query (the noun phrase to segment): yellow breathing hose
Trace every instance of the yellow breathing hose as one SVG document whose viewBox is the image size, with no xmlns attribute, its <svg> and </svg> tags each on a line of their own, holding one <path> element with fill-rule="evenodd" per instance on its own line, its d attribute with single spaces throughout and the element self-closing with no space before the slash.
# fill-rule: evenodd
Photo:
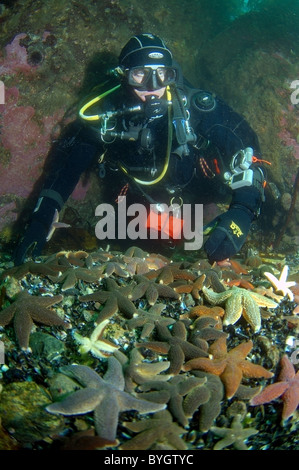
<svg viewBox="0 0 299 470">
<path fill-rule="evenodd" d="M 86 115 L 85 112 L 88 109 L 103 98 L 118 89 L 121 85 L 119 84 L 111 89 L 99 95 L 91 100 L 82 107 L 79 111 L 79 115 L 82 119 L 86 120 L 91 121 L 99 120 L 102 116 L 97 114 L 95 115 Z"/>
<path fill-rule="evenodd" d="M 163 169 L 159 176 L 155 179 L 150 181 L 144 181 L 130 175 L 126 168 L 121 165 L 120 166 L 120 167 L 124 173 L 125 173 L 130 177 L 137 183 L 143 185 L 153 185 L 161 181 L 165 175 L 168 169 L 170 158 L 172 142 L 173 131 L 172 127 L 171 110 L 171 94 L 169 86 L 168 88 L 167 86 L 166 90 L 168 105 L 168 131 L 167 148 L 165 161 Z"/>
<path fill-rule="evenodd" d="M 171 110 L 171 94 L 170 89 L 167 85 L 166 91 L 168 106 L 168 134 L 166 156 L 164 165 L 162 171 L 158 177 L 153 180 L 149 181 L 144 181 L 130 175 L 127 169 L 123 166 L 119 165 L 123 172 L 131 178 L 137 183 L 143 185 L 153 185 L 161 181 L 165 175 L 168 169 L 171 151 L 173 131 L 172 127 Z M 81 107 L 79 111 L 79 116 L 83 119 L 89 121 L 95 121 L 101 119 L 102 115 L 97 114 L 93 115 L 85 115 L 86 110 L 105 97 L 119 88 L 122 85 L 117 85 L 111 89 L 97 96 L 91 100 Z"/>
</svg>

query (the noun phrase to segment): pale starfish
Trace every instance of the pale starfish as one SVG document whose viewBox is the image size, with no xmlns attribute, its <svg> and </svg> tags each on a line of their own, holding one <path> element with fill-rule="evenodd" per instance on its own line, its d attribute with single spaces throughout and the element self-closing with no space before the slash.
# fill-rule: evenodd
<svg viewBox="0 0 299 470">
<path fill-rule="evenodd" d="M 255 435 L 259 432 L 257 429 L 249 427 L 250 428 L 243 428 L 242 421 L 242 417 L 239 415 L 234 416 L 234 417 L 230 428 L 219 427 L 213 426 L 210 430 L 222 439 L 216 443 L 213 449 L 216 450 L 221 450 L 231 445 L 238 450 L 247 450 L 248 448 L 244 442 L 251 436 Z"/>
<path fill-rule="evenodd" d="M 82 354 L 87 354 L 89 351 L 94 356 L 98 358 L 107 358 L 107 356 L 117 350 L 120 347 L 113 344 L 107 340 L 103 339 L 102 335 L 104 330 L 109 323 L 109 319 L 107 319 L 98 324 L 97 326 L 91 334 L 90 338 L 81 336 L 77 331 L 74 331 L 73 336 L 76 342 L 80 344 L 79 352 Z"/>
<path fill-rule="evenodd" d="M 94 370 L 89 367 L 81 365 L 75 365 L 63 366 L 61 369 L 62 373 L 76 380 L 84 387 L 67 396 L 64 400 L 48 405 L 45 409 L 51 413 L 56 413 L 64 415 L 81 415 L 94 411 L 94 416 L 95 428 L 99 436 L 110 441 L 115 441 L 118 424 L 119 413 L 124 411 L 135 410 L 142 414 L 151 413 L 165 409 L 165 404 L 153 403 L 136 397 L 124 391 L 125 383 L 121 364 L 115 357 L 111 356 L 108 359 L 108 368 L 103 377 L 97 374 Z"/>
<path fill-rule="evenodd" d="M 270 281 L 276 292 L 281 292 L 284 296 L 288 296 L 291 301 L 293 301 L 294 297 L 293 293 L 290 289 L 290 287 L 293 287 L 296 283 L 293 281 L 287 281 L 288 271 L 289 268 L 286 264 L 283 268 L 281 273 L 279 279 L 271 273 L 269 272 L 264 272 L 265 277 Z"/>
<path fill-rule="evenodd" d="M 217 305 L 225 303 L 225 313 L 223 323 L 223 325 L 235 324 L 238 321 L 242 314 L 251 326 L 255 332 L 259 331 L 261 324 L 261 316 L 259 307 L 275 308 L 279 305 L 272 300 L 253 291 L 233 286 L 232 288 L 223 292 L 217 293 L 203 286 L 203 292 L 208 301 L 213 305 Z"/>
</svg>

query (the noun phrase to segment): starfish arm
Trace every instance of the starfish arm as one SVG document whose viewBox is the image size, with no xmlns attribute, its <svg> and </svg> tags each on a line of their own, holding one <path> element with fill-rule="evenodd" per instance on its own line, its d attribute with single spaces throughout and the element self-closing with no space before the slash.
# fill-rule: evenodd
<svg viewBox="0 0 299 470">
<path fill-rule="evenodd" d="M 189 392 L 185 398 L 183 404 L 183 408 L 186 416 L 188 417 L 192 417 L 196 410 L 203 404 L 208 402 L 210 398 L 210 392 L 207 387 L 200 385 L 198 385 Z"/>
<path fill-rule="evenodd" d="M 98 435 L 103 438 L 113 441 L 116 437 L 118 422 L 119 414 L 120 410 L 118 401 L 116 393 L 108 393 L 103 399 L 99 405 L 95 408 L 94 413 L 95 427 Z"/>
<path fill-rule="evenodd" d="M 39 306 L 34 306 L 34 308 L 30 308 L 30 305 L 28 309 L 33 320 L 39 323 L 46 325 L 53 326 L 51 325 L 63 326 L 67 326 L 68 324 L 65 320 L 58 316 L 54 310 L 50 310 Z"/>
<path fill-rule="evenodd" d="M 1 326 L 5 326 L 11 322 L 14 316 L 16 309 L 16 305 L 12 304 L 11 305 L 4 309 L 0 312 L 0 324 Z"/>
<path fill-rule="evenodd" d="M 50 296 L 29 296 L 31 295 L 27 296 L 33 301 L 35 302 L 41 307 L 47 308 L 48 307 L 58 303 L 62 301 L 63 297 L 62 295 Z"/>
<path fill-rule="evenodd" d="M 281 367 L 281 371 L 278 378 L 279 381 L 286 381 L 294 378 L 295 376 L 295 369 L 292 363 L 289 359 L 287 355 L 284 355 L 282 358 L 280 363 Z"/>
<path fill-rule="evenodd" d="M 293 415 L 299 405 L 299 380 L 297 380 L 292 383 L 283 395 L 282 398 L 284 403 L 283 408 L 282 415 L 282 419 L 285 420 L 289 418 L 289 417 Z"/>
<path fill-rule="evenodd" d="M 100 323 L 99 323 L 93 331 L 90 337 L 91 342 L 95 342 L 100 336 L 106 327 L 109 323 L 109 319 L 107 319 Z"/>
<path fill-rule="evenodd" d="M 248 450 L 248 448 L 245 443 L 244 441 L 245 441 L 250 437 L 254 435 L 258 434 L 259 431 L 255 429 L 250 428 L 248 429 L 243 429 L 241 433 L 242 433 L 242 436 L 234 442 L 234 448 L 237 450 Z"/>
<path fill-rule="evenodd" d="M 147 338 L 153 331 L 155 327 L 154 323 L 147 323 L 143 326 L 142 331 L 140 337 L 142 339 Z"/>
<path fill-rule="evenodd" d="M 159 297 L 159 293 L 157 287 L 153 284 L 155 283 L 150 283 L 147 287 L 145 294 L 145 296 L 149 304 L 149 305 L 154 306 L 157 301 Z"/>
<path fill-rule="evenodd" d="M 147 280 L 146 282 L 142 282 L 136 285 L 133 289 L 130 295 L 130 299 L 133 301 L 137 300 L 143 297 L 144 296 L 146 291 L 149 284 L 149 283 Z"/>
<path fill-rule="evenodd" d="M 263 367 L 257 364 L 254 364 L 249 361 L 243 359 L 240 363 L 240 367 L 242 371 L 244 376 L 250 378 L 269 378 L 273 377 L 274 374 Z"/>
<path fill-rule="evenodd" d="M 170 347 L 168 355 L 168 358 L 170 362 L 170 366 L 167 372 L 170 374 L 176 375 L 179 374 L 182 368 L 185 358 L 184 352 L 183 351 L 179 344 L 174 344 L 170 346 Z"/>
<path fill-rule="evenodd" d="M 135 347 L 139 348 L 139 347 L 153 350 L 154 351 L 161 354 L 167 354 L 170 348 L 170 346 L 167 342 L 153 341 L 149 341 L 151 342 L 137 343 L 136 342 Z"/>
<path fill-rule="evenodd" d="M 100 312 L 97 319 L 97 323 L 101 323 L 105 320 L 109 318 L 113 315 L 118 312 L 118 303 L 116 297 L 113 297 L 110 295 L 106 302 L 104 307 Z"/>
<path fill-rule="evenodd" d="M 266 387 L 257 395 L 253 397 L 250 401 L 250 405 L 255 406 L 271 402 L 273 400 L 279 397 L 285 392 L 288 387 L 288 383 L 286 382 L 277 382 Z"/>
<path fill-rule="evenodd" d="M 70 268 L 65 275 L 65 279 L 63 284 L 61 288 L 62 291 L 65 291 L 72 288 L 76 285 L 77 281 L 76 273 L 74 268 Z M 60 281 L 62 280 L 57 280 Z"/>
<path fill-rule="evenodd" d="M 225 307 L 225 314 L 223 320 L 223 325 L 227 325 L 234 324 L 238 321 L 242 314 L 243 309 L 241 301 L 241 297 L 236 295 L 231 295 L 226 302 Z"/>
<path fill-rule="evenodd" d="M 246 357 L 249 353 L 253 347 L 253 343 L 250 339 L 249 341 L 241 343 L 231 350 L 228 352 L 229 356 L 240 360 Z"/>
<path fill-rule="evenodd" d="M 238 366 L 228 363 L 224 371 L 220 376 L 221 379 L 225 387 L 226 392 L 226 396 L 228 399 L 232 398 L 235 394 L 241 382 L 242 378 L 242 372 Z"/>
<path fill-rule="evenodd" d="M 124 390 L 125 385 L 125 381 L 121 363 L 114 357 L 112 356 L 108 358 L 108 367 L 106 372 L 103 377 L 104 381 L 109 384 L 115 387 L 119 390 Z"/>
<path fill-rule="evenodd" d="M 155 427 L 144 431 L 122 444 L 119 448 L 122 450 L 147 450 L 156 442 L 159 437 L 160 433 L 161 435 L 161 430 L 160 430 Z"/>
<path fill-rule="evenodd" d="M 89 388 L 85 388 L 77 391 L 68 396 L 67 398 L 60 402 L 54 403 L 46 407 L 46 410 L 51 413 L 56 413 L 66 415 L 74 415 L 87 413 L 93 411 L 99 404 L 103 398 L 103 395 L 98 390 Z"/>
<path fill-rule="evenodd" d="M 219 361 L 214 361 L 208 358 L 195 358 L 197 359 L 192 359 L 186 363 L 183 367 L 183 370 L 186 371 L 197 369 L 212 373 L 216 375 L 220 375 L 224 370 L 226 366 L 226 362 L 225 360 Z"/>
<path fill-rule="evenodd" d="M 181 321 L 177 321 L 173 326 L 171 330 L 173 335 L 174 336 L 182 340 L 186 340 L 187 338 L 187 331 L 185 326 L 183 322 Z"/>
<path fill-rule="evenodd" d="M 260 310 L 258 305 L 250 295 L 247 295 L 243 297 L 243 304 L 244 308 L 243 313 L 243 317 L 245 318 L 252 328 L 254 332 L 256 332 L 260 330 L 261 324 L 261 317 Z"/>
<path fill-rule="evenodd" d="M 117 395 L 117 399 L 119 404 L 120 411 L 136 410 L 141 414 L 151 413 L 165 409 L 166 407 L 165 403 L 156 403 L 135 397 L 126 392 L 119 391 Z"/>
<path fill-rule="evenodd" d="M 98 388 L 105 385 L 103 380 L 94 370 L 87 366 L 79 365 L 71 365 L 67 366 L 62 366 L 60 370 L 64 374 L 71 378 L 76 380 L 82 385 L 91 388 Z"/>
<path fill-rule="evenodd" d="M 263 307 L 272 308 L 276 308 L 279 304 L 273 300 L 257 293 L 258 292 L 250 291 L 248 294 L 248 296 L 252 298 L 258 305 L 258 306 Z"/>
<path fill-rule="evenodd" d="M 213 450 L 221 450 L 231 445 L 235 442 L 235 437 L 230 435 L 230 434 L 225 433 L 224 436 L 224 438 L 217 442 L 213 448 Z M 211 431 L 216 433 L 219 437 L 220 428 L 211 427 Z"/>
<path fill-rule="evenodd" d="M 131 300 L 118 292 L 116 293 L 118 308 L 120 312 L 124 314 L 126 318 L 132 318 L 135 312 L 136 314 L 137 310 L 135 306 Z"/>
<path fill-rule="evenodd" d="M 33 323 L 31 317 L 28 312 L 17 311 L 14 317 L 14 328 L 15 332 L 19 345 L 22 349 L 27 349 L 29 344 L 29 339 L 31 330 Z"/>
</svg>

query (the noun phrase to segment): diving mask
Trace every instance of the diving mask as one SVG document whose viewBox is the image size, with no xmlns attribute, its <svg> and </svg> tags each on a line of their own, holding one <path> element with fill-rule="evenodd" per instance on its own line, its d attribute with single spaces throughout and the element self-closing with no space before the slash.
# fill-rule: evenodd
<svg viewBox="0 0 299 470">
<path fill-rule="evenodd" d="M 157 90 L 172 84 L 176 82 L 176 70 L 171 67 L 166 67 L 159 65 L 153 65 L 149 66 L 139 66 L 128 69 L 125 71 L 127 78 L 128 84 L 140 90 Z"/>
</svg>

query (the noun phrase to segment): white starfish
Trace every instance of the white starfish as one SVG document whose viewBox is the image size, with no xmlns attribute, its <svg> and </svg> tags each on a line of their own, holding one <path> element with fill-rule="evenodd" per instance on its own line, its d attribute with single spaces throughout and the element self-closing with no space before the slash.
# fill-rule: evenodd
<svg viewBox="0 0 299 470">
<path fill-rule="evenodd" d="M 79 352 L 82 354 L 87 354 L 89 351 L 94 356 L 98 358 L 107 358 L 107 356 L 117 350 L 119 347 L 106 340 L 102 338 L 103 331 L 109 322 L 109 319 L 102 322 L 95 328 L 90 337 L 91 338 L 81 336 L 76 330 L 73 334 L 73 336 L 76 342 L 80 344 Z"/>
<path fill-rule="evenodd" d="M 286 264 L 283 268 L 281 273 L 279 279 L 271 273 L 267 272 L 264 272 L 265 277 L 270 281 L 276 292 L 281 292 L 284 296 L 288 296 L 291 301 L 294 299 L 294 295 L 290 288 L 296 284 L 294 281 L 287 281 L 288 271 L 289 268 Z"/>
</svg>

